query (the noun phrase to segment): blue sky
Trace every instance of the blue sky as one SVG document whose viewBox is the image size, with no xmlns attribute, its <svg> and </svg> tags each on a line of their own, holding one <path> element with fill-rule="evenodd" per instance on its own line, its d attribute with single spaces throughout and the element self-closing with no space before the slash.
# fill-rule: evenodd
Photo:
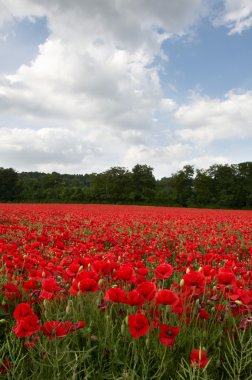
<svg viewBox="0 0 252 380">
<path fill-rule="evenodd" d="M 41 16 L 41 18 L 37 18 L 32 21 L 26 18 L 20 20 L 18 19 L 14 19 L 5 26 L 1 34 L 2 38 L 0 40 L 0 72 L 5 73 L 11 73 L 18 69 L 21 64 L 29 64 L 35 58 L 38 53 L 38 45 L 43 43 L 49 35 L 46 18 Z"/>
<path fill-rule="evenodd" d="M 246 91 L 252 88 L 252 28 L 240 34 L 229 36 L 225 27 L 216 28 L 206 19 L 200 25 L 196 32 L 196 36 L 190 41 L 182 39 L 176 40 L 166 41 L 163 46 L 164 50 L 170 58 L 170 62 L 165 69 L 163 79 L 168 93 L 169 89 L 170 78 L 173 78 L 170 83 L 176 87 L 183 100 L 187 96 L 187 92 L 194 88 L 212 97 L 221 97 L 231 89 L 238 89 Z"/>
<path fill-rule="evenodd" d="M 0 4 L 0 166 L 13 168 L 19 171 L 36 171 L 70 173 L 82 173 L 101 172 L 113 166 L 123 166 L 130 169 L 137 163 L 151 165 L 157 178 L 170 175 L 189 163 L 197 168 L 206 168 L 215 163 L 234 163 L 251 161 L 252 125 L 252 0 L 194 0 L 168 1 L 164 0 L 114 1 L 94 0 L 90 2 L 78 0 L 70 3 L 59 0 L 52 1 L 21 0 L 17 2 L 6 0 Z"/>
</svg>

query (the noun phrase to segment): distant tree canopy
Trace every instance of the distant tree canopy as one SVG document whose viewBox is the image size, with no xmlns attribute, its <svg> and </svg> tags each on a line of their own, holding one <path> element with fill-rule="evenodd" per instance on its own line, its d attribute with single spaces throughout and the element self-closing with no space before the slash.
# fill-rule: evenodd
<svg viewBox="0 0 252 380">
<path fill-rule="evenodd" d="M 24 172 L 18 173 L 12 168 L 0 168 L 0 202 L 46 202 L 73 203 L 103 203 L 126 204 L 146 204 L 172 206 L 250 209 L 252 208 L 252 161 L 237 164 L 229 165 L 214 164 L 207 169 L 196 169 L 190 165 L 185 165 L 182 169 L 168 177 L 156 180 L 153 174 L 153 170 L 150 166 L 137 164 L 130 171 L 124 167 L 112 167 L 104 172 L 80 175 L 61 174 L 54 172 L 49 174 L 37 172 Z"/>
<path fill-rule="evenodd" d="M 5 169 L 1 167 L 0 170 L 0 201 L 2 202 L 11 201 L 15 200 L 18 196 L 19 192 L 19 187 L 18 174 L 11 168 Z"/>
</svg>

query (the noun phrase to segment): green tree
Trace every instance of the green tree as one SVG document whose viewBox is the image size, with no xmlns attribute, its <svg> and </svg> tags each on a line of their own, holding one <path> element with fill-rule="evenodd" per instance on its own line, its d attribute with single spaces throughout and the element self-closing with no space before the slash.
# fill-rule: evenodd
<svg viewBox="0 0 252 380">
<path fill-rule="evenodd" d="M 155 178 L 153 174 L 153 170 L 150 166 L 137 164 L 133 167 L 132 171 L 133 191 L 133 199 L 137 202 L 153 202 L 155 198 L 155 194 L 156 182 Z"/>
<path fill-rule="evenodd" d="M 185 165 L 182 170 L 178 171 L 177 173 L 172 176 L 173 180 L 174 187 L 176 192 L 176 200 L 179 205 L 185 207 L 187 207 L 193 203 L 193 185 L 194 181 L 193 178 L 194 174 L 194 170 L 193 166 L 189 165 Z"/>
<path fill-rule="evenodd" d="M 113 167 L 103 173 L 105 179 L 105 183 L 107 199 L 111 202 L 115 203 L 122 202 L 126 202 L 130 199 L 130 195 L 133 189 L 132 176 L 130 172 L 126 168 L 122 167 Z"/>
<path fill-rule="evenodd" d="M 209 175 L 207 170 L 199 169 L 196 170 L 196 175 L 194 181 L 194 200 L 196 205 L 201 206 L 210 206 L 213 202 L 213 180 L 210 175 Z"/>
<path fill-rule="evenodd" d="M 236 172 L 236 190 L 234 195 L 235 207 L 238 208 L 252 208 L 252 162 L 243 162 L 245 163 L 240 163 L 236 165 L 234 165 Z"/>
<path fill-rule="evenodd" d="M 171 177 L 164 177 L 156 181 L 156 202 L 159 204 L 169 205 L 172 206 L 176 205 L 176 192 L 174 184 L 174 179 Z"/>
<path fill-rule="evenodd" d="M 17 198 L 19 193 L 20 193 L 20 185 L 18 175 L 14 169 L 10 168 L 6 169 L 2 168 L 0 168 L 0 201 L 3 202 L 13 201 Z"/>
<path fill-rule="evenodd" d="M 106 176 L 102 173 L 98 174 L 93 172 L 90 176 L 90 193 L 89 191 L 90 196 L 90 200 L 91 200 L 96 203 L 104 203 L 108 202 L 109 195 L 108 190 L 108 184 L 106 180 Z"/>
<path fill-rule="evenodd" d="M 237 180 L 235 167 L 227 165 L 216 164 L 211 166 L 208 170 L 208 172 L 211 177 L 213 181 L 213 194 L 216 206 L 222 208 L 230 208 L 235 207 L 235 200 L 236 182 Z"/>
<path fill-rule="evenodd" d="M 62 184 L 62 177 L 59 173 L 55 172 L 50 173 L 52 174 L 45 174 L 41 179 L 42 191 L 44 196 L 47 201 L 56 201 L 60 200 L 60 196 Z"/>
</svg>

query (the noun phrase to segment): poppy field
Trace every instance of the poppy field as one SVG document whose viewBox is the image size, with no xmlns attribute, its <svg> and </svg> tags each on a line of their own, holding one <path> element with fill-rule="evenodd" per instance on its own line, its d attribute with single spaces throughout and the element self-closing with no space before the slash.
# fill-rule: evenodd
<svg viewBox="0 0 252 380">
<path fill-rule="evenodd" d="M 0 204 L 0 379 L 45 379 L 77 380 L 102 379 L 120 380 L 199 379 L 218 380 L 225 379 L 248 380 L 252 378 L 252 211 L 213 210 L 130 206 L 92 205 L 76 205 Z"/>
</svg>

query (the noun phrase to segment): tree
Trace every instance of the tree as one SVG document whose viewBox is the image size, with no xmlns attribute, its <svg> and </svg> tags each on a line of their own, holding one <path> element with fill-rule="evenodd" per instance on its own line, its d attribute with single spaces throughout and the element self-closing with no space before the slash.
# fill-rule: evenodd
<svg viewBox="0 0 252 380">
<path fill-rule="evenodd" d="M 173 184 L 174 181 L 172 177 L 164 177 L 159 180 L 157 180 L 156 185 L 156 202 L 159 204 L 163 204 L 172 206 L 176 205 L 176 193 L 174 183 Z"/>
<path fill-rule="evenodd" d="M 13 201 L 17 198 L 18 194 L 20 191 L 18 174 L 11 168 L 6 169 L 2 168 L 0 168 L 0 201 L 3 202 Z"/>
<path fill-rule="evenodd" d="M 90 176 L 90 199 L 95 202 L 99 203 L 103 203 L 108 201 L 108 193 L 106 177 L 103 173 L 98 174 L 93 172 Z"/>
<path fill-rule="evenodd" d="M 235 207 L 235 199 L 236 179 L 236 174 L 235 167 L 227 165 L 216 164 L 211 166 L 208 170 L 208 172 L 211 177 L 213 181 L 213 194 L 216 206 L 222 208 L 230 208 Z"/>
<path fill-rule="evenodd" d="M 196 171 L 196 175 L 194 181 L 194 200 L 196 205 L 201 206 L 209 206 L 212 204 L 213 200 L 213 180 L 210 175 L 208 175 L 208 170 L 198 169 Z"/>
<path fill-rule="evenodd" d="M 62 177 L 59 173 L 55 172 L 50 173 L 52 174 L 47 174 L 45 175 L 41 178 L 42 190 L 46 200 L 49 201 L 54 201 L 59 200 L 59 196 L 61 191 L 62 181 Z"/>
<path fill-rule="evenodd" d="M 251 208 L 252 206 L 252 162 L 243 162 L 245 163 L 240 163 L 236 165 L 234 165 L 236 172 L 236 189 L 234 197 L 235 197 L 235 207 L 238 208 Z"/>
<path fill-rule="evenodd" d="M 130 199 L 130 195 L 133 189 L 132 176 L 130 172 L 126 168 L 122 167 L 111 167 L 110 169 L 103 173 L 105 179 L 106 193 L 108 200 L 114 203 L 122 202 L 126 202 Z"/>
<path fill-rule="evenodd" d="M 132 171 L 133 189 L 133 197 L 136 202 L 153 202 L 155 195 L 156 180 L 153 174 L 153 170 L 150 166 L 137 164 L 133 167 Z"/>
<path fill-rule="evenodd" d="M 185 165 L 182 170 L 178 171 L 177 173 L 172 176 L 173 180 L 174 187 L 176 192 L 176 200 L 178 204 L 184 207 L 188 207 L 193 201 L 193 182 L 194 170 L 193 166 L 189 165 Z"/>
</svg>

